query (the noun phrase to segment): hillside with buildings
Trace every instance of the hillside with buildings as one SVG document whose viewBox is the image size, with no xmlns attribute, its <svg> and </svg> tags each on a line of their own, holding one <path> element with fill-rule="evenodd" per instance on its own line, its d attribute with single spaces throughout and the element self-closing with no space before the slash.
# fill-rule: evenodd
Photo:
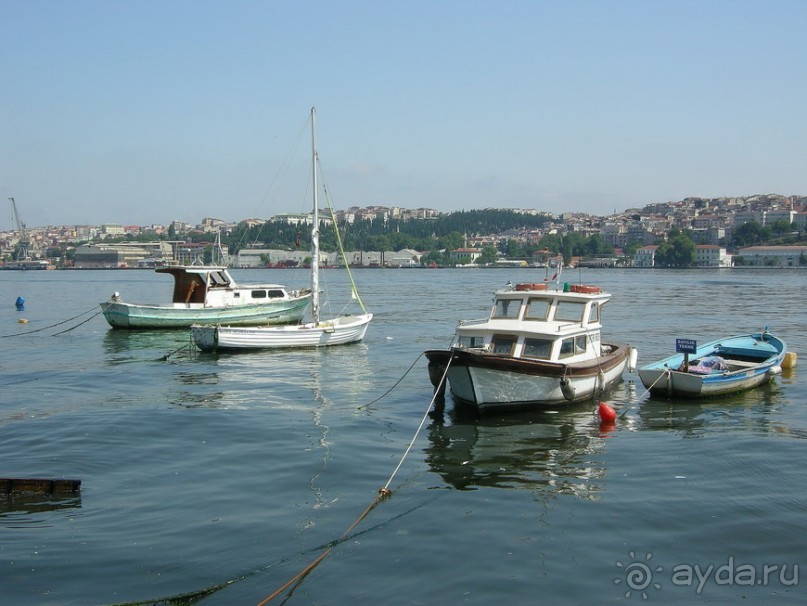
<svg viewBox="0 0 807 606">
<path fill-rule="evenodd" d="M 407 209 L 381 206 L 355 207 L 334 213 L 351 264 L 369 267 L 396 267 L 481 264 L 510 266 L 551 264 L 562 258 L 567 265 L 654 267 L 664 265 L 726 267 L 738 265 L 807 266 L 805 230 L 807 219 L 807 197 L 770 194 L 727 198 L 689 198 L 676 202 L 653 204 L 604 217 L 581 213 L 554 214 L 532 209 L 486 209 L 444 213 L 431 209 Z M 82 268 L 152 267 L 172 263 L 195 263 L 215 261 L 237 267 L 292 267 L 308 263 L 311 215 L 285 213 L 266 219 L 245 219 L 235 222 L 206 217 L 198 226 L 176 221 L 166 226 L 80 225 L 27 228 L 18 221 L 17 229 L 0 233 L 0 259 L 7 263 L 22 257 L 51 261 L 54 266 Z M 322 229 L 323 264 L 337 264 L 336 245 L 330 229 Z"/>
</svg>

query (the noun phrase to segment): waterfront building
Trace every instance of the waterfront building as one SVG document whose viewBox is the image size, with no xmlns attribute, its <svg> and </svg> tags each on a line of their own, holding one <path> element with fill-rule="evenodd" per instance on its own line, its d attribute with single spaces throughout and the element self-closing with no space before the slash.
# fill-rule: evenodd
<svg viewBox="0 0 807 606">
<path fill-rule="evenodd" d="M 743 265 L 748 266 L 789 267 L 795 267 L 807 265 L 807 246 L 753 246 L 740 249 L 737 256 L 739 265 L 740 258 Z"/>
</svg>

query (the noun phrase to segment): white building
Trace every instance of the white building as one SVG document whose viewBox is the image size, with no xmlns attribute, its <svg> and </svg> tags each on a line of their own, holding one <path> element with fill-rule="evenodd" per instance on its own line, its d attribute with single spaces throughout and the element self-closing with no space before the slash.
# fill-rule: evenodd
<svg viewBox="0 0 807 606">
<path fill-rule="evenodd" d="M 696 252 L 695 265 L 698 267 L 732 267 L 732 256 L 726 253 L 726 249 L 715 245 L 696 245 Z"/>
<path fill-rule="evenodd" d="M 637 249 L 634 255 L 634 267 L 646 268 L 655 266 L 655 254 L 658 248 L 658 245 L 649 245 Z"/>
<path fill-rule="evenodd" d="M 451 262 L 462 264 L 469 264 L 474 263 L 479 256 L 483 253 L 480 249 L 472 248 L 460 248 L 455 250 L 450 251 L 449 256 Z"/>
<path fill-rule="evenodd" d="M 742 264 L 748 266 L 787 267 L 796 267 L 802 265 L 807 264 L 807 246 L 754 246 L 740 249 L 737 256 L 742 259 Z"/>
<path fill-rule="evenodd" d="M 732 267 L 732 256 L 726 253 L 726 250 L 716 245 L 695 245 L 695 258 L 694 265 L 698 267 Z M 655 267 L 655 255 L 659 245 L 649 245 L 638 249 L 634 255 L 634 267 Z"/>
</svg>

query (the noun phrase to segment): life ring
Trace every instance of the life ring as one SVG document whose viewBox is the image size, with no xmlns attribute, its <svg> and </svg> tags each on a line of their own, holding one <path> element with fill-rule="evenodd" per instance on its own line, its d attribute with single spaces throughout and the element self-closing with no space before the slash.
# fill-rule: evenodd
<svg viewBox="0 0 807 606">
<path fill-rule="evenodd" d="M 601 288 L 597 286 L 577 284 L 570 284 L 570 292 L 593 294 L 602 292 Z"/>
<path fill-rule="evenodd" d="M 518 283 L 515 287 L 515 291 L 533 291 L 546 290 L 548 286 L 544 283 Z"/>
</svg>

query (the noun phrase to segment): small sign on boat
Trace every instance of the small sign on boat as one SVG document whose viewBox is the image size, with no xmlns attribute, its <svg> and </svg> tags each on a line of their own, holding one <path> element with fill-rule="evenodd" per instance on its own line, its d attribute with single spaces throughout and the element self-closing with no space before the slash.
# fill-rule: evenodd
<svg viewBox="0 0 807 606">
<path fill-rule="evenodd" d="M 696 340 L 692 339 L 688 339 L 676 338 L 676 352 L 679 353 L 693 353 L 693 354 L 697 352 L 697 344 Z"/>
</svg>

